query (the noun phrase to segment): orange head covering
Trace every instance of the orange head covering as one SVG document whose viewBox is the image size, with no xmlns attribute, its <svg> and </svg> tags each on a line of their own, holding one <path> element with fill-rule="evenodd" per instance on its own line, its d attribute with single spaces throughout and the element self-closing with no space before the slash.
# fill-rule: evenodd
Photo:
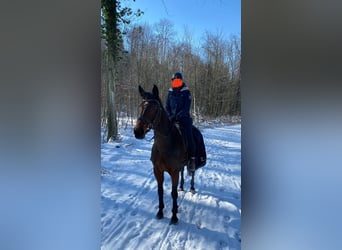
<svg viewBox="0 0 342 250">
<path fill-rule="evenodd" d="M 178 88 L 182 86 L 183 84 L 183 80 L 178 78 L 176 78 L 172 80 L 171 84 L 172 88 Z"/>
</svg>

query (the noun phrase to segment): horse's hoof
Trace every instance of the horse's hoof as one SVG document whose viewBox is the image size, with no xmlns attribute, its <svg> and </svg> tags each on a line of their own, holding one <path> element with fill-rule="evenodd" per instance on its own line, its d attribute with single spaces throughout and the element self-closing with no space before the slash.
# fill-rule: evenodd
<svg viewBox="0 0 342 250">
<path fill-rule="evenodd" d="M 192 189 L 191 187 L 190 191 L 192 194 L 196 194 L 196 193 L 195 189 Z"/>
<path fill-rule="evenodd" d="M 156 215 L 157 220 L 158 219 L 162 219 L 163 217 L 163 212 L 158 212 Z"/>
<path fill-rule="evenodd" d="M 169 224 L 172 225 L 177 225 L 178 223 L 178 218 L 175 216 L 174 215 L 171 219 Z"/>
<path fill-rule="evenodd" d="M 178 191 L 184 191 L 184 188 L 183 187 L 179 187 Z"/>
</svg>

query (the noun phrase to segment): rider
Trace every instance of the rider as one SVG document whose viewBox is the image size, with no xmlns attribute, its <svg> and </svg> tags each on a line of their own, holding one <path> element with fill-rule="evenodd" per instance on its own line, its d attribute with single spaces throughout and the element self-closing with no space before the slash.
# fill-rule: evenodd
<svg viewBox="0 0 342 250">
<path fill-rule="evenodd" d="M 188 165 L 188 169 L 190 172 L 194 172 L 196 167 L 195 160 L 195 155 L 194 142 L 192 132 L 192 118 L 190 117 L 191 97 L 191 93 L 189 89 L 183 81 L 183 77 L 181 73 L 177 72 L 172 76 L 171 83 L 171 88 L 169 89 L 166 103 L 166 110 L 168 114 L 169 118 L 171 122 L 179 122 L 184 129 L 188 140 L 188 147 L 190 158 L 190 164 Z"/>
</svg>

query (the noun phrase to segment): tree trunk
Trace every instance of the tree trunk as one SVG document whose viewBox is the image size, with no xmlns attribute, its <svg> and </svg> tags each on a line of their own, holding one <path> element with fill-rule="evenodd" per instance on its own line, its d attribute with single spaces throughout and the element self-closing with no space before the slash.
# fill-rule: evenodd
<svg viewBox="0 0 342 250">
<path fill-rule="evenodd" d="M 115 99 L 115 78 L 113 66 L 113 61 L 111 56 L 108 52 L 107 57 L 107 68 L 108 78 L 107 85 L 108 83 L 107 92 L 107 142 L 112 138 L 113 140 L 117 139 L 118 132 L 117 123 Z"/>
</svg>

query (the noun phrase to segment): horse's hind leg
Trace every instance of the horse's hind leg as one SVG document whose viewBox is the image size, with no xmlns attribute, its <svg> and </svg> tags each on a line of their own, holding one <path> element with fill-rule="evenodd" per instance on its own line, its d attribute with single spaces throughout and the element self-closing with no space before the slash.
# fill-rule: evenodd
<svg viewBox="0 0 342 250">
<path fill-rule="evenodd" d="M 164 177 L 164 173 L 160 171 L 157 171 L 155 167 L 154 170 L 154 174 L 157 181 L 158 187 L 158 191 L 159 205 L 159 209 L 157 215 L 156 213 L 156 218 L 159 219 L 163 218 L 163 211 L 164 207 L 163 196 L 163 187 Z"/>
<path fill-rule="evenodd" d="M 181 177 L 179 191 L 184 191 L 184 167 L 183 167 L 180 172 L 181 172 Z"/>
<path fill-rule="evenodd" d="M 192 172 L 191 175 L 191 186 L 190 191 L 191 193 L 195 193 L 196 192 L 194 186 L 194 178 L 195 172 Z"/>
</svg>

